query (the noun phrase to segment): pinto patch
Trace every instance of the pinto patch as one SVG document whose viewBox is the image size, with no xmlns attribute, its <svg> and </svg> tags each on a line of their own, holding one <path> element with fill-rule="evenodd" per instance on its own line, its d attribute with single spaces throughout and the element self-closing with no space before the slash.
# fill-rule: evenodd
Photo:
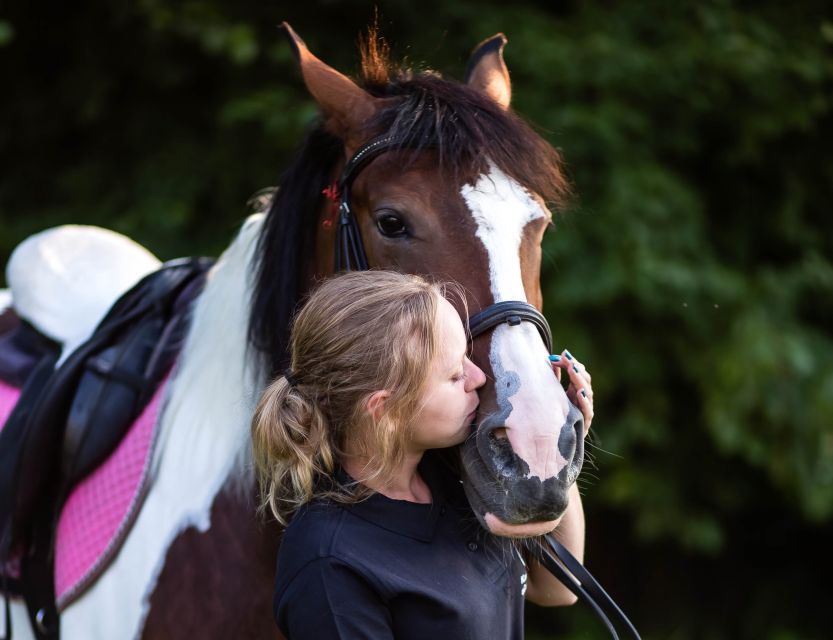
<svg viewBox="0 0 833 640">
<path fill-rule="evenodd" d="M 150 465 L 161 405 L 167 388 L 168 376 L 157 389 L 151 400 L 131 426 L 118 446 L 102 464 L 74 488 L 63 506 L 57 527 L 55 547 L 55 590 L 58 609 L 63 609 L 93 583 L 118 552 L 141 506 L 148 487 Z"/>
<path fill-rule="evenodd" d="M 514 300 L 527 301 L 523 286 L 519 253 L 524 229 L 529 222 L 547 216 L 546 212 L 520 184 L 490 163 L 490 173 L 480 176 L 476 183 L 463 185 L 460 192 L 468 207 L 477 226 L 476 235 L 482 242 L 488 254 L 490 283 L 494 301 Z"/>
</svg>

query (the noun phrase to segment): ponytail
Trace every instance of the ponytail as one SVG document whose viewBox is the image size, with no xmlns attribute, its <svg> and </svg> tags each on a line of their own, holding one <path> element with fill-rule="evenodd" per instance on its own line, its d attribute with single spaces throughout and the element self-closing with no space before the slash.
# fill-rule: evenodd
<svg viewBox="0 0 833 640">
<path fill-rule="evenodd" d="M 311 500 L 316 493 L 316 482 L 323 476 L 331 476 L 335 468 L 334 444 L 330 439 L 326 418 L 315 398 L 307 398 L 301 385 L 292 384 L 282 375 L 269 385 L 261 397 L 254 414 L 251 428 L 255 464 L 262 493 L 261 511 L 268 508 L 281 525 L 286 525 L 292 514 L 300 505 Z"/>
</svg>

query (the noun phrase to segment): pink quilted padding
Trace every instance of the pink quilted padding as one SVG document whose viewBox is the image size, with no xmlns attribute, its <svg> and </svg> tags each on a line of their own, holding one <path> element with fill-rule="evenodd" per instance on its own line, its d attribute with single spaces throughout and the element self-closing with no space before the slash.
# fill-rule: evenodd
<svg viewBox="0 0 833 640">
<path fill-rule="evenodd" d="M 17 388 L 0 381 L 0 430 L 1 432 L 6 422 L 17 402 L 22 391 Z"/>
<path fill-rule="evenodd" d="M 55 549 L 55 579 L 56 599 L 60 609 L 83 591 L 99 574 L 118 551 L 133 521 L 144 496 L 154 434 L 161 401 L 166 387 L 167 377 L 156 391 L 154 396 L 109 458 L 73 490 L 63 508 L 59 519 Z"/>
</svg>

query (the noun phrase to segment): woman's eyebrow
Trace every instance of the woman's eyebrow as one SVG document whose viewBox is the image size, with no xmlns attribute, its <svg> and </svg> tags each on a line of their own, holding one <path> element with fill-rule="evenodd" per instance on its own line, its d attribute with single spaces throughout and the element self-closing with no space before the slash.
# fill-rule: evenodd
<svg viewBox="0 0 833 640">
<path fill-rule="evenodd" d="M 450 373 L 455 373 L 463 366 L 465 358 L 469 350 L 465 349 L 460 357 L 456 360 L 454 364 L 449 370 Z"/>
</svg>

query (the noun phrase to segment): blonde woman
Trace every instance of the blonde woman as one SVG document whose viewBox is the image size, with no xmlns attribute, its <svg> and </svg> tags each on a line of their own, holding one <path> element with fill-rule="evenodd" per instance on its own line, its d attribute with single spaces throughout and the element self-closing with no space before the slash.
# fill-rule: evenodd
<svg viewBox="0 0 833 640">
<path fill-rule="evenodd" d="M 490 638 L 523 638 L 523 593 L 537 593 L 542 604 L 571 604 L 574 596 L 539 567 L 532 567 L 527 578 L 525 563 L 510 541 L 483 532 L 469 508 L 460 483 L 438 450 L 460 444 L 471 432 L 485 375 L 467 356 L 467 339 L 460 317 L 446 298 L 455 288 L 428 283 L 420 277 L 380 271 L 340 275 L 320 284 L 295 318 L 290 342 L 291 369 L 274 381 L 263 394 L 252 422 L 253 447 L 265 504 L 286 528 L 280 548 L 274 599 L 275 620 L 289 640 L 344 638 Z M 561 540 L 579 556 L 583 548 L 584 526 L 578 492 L 559 526 Z M 571 397 L 576 398 L 588 422 L 593 414 L 589 379 L 565 366 L 571 376 Z"/>
</svg>

